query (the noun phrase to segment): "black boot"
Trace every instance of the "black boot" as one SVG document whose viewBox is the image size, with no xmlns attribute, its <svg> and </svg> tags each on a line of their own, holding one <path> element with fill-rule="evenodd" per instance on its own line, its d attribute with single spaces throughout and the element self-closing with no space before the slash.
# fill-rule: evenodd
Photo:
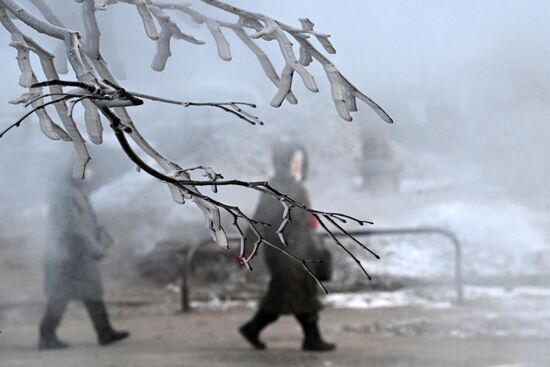
<svg viewBox="0 0 550 367">
<path fill-rule="evenodd" d="M 98 343 L 103 346 L 111 344 L 120 341 L 129 337 L 130 333 L 126 331 L 117 331 L 112 328 L 105 305 L 103 301 L 85 301 L 84 304 L 89 314 L 96 332 L 97 333 Z"/>
<path fill-rule="evenodd" d="M 280 315 L 269 313 L 259 310 L 250 321 L 239 328 L 241 334 L 255 349 L 262 350 L 266 349 L 266 344 L 259 339 L 259 335 L 262 330 L 269 324 L 277 320 Z"/>
<path fill-rule="evenodd" d="M 68 347 L 68 344 L 58 339 L 56 335 L 56 330 L 61 320 L 67 305 L 67 300 L 61 299 L 53 300 L 49 299 L 47 304 L 45 313 L 40 325 L 38 349 L 40 350 L 51 349 L 63 349 Z"/>
<path fill-rule="evenodd" d="M 108 334 L 98 337 L 98 343 L 102 346 L 104 346 L 115 343 L 122 340 L 127 338 L 130 336 L 130 332 L 126 331 L 124 331 L 110 330 L 112 331 Z"/>
<path fill-rule="evenodd" d="M 64 349 L 68 347 L 68 344 L 58 339 L 57 336 L 53 335 L 54 336 L 50 336 L 46 337 L 40 336 L 38 347 L 39 350 L 56 349 Z"/>
<path fill-rule="evenodd" d="M 296 315 L 296 317 L 302 327 L 304 334 L 304 339 L 302 347 L 303 351 L 331 351 L 337 348 L 335 344 L 325 342 L 322 338 L 318 326 L 318 316 L 317 312 L 312 314 L 304 314 Z"/>
</svg>

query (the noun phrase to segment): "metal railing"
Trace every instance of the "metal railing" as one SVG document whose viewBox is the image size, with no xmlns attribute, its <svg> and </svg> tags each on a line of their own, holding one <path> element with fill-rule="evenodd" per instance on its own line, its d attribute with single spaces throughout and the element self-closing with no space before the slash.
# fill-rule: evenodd
<svg viewBox="0 0 550 367">
<path fill-rule="evenodd" d="M 452 246 L 454 251 L 454 284 L 456 293 L 455 304 L 462 304 L 464 300 L 462 269 L 462 246 L 456 235 L 452 232 L 443 228 L 433 227 L 415 227 L 413 228 L 396 228 L 382 229 L 360 230 L 351 230 L 347 232 L 356 237 L 392 236 L 397 235 L 414 235 L 435 234 L 445 237 Z M 203 247 L 214 242 L 211 240 L 205 240 L 180 253 L 183 259 L 180 283 L 181 307 L 181 312 L 187 312 L 191 311 L 189 278 L 192 270 L 192 262 L 198 251 Z M 239 237 L 228 237 L 228 242 L 234 242 L 239 241 Z M 337 237 L 348 237 L 343 233 L 333 233 Z M 324 238 L 330 238 L 329 234 L 325 233 L 319 233 Z"/>
</svg>

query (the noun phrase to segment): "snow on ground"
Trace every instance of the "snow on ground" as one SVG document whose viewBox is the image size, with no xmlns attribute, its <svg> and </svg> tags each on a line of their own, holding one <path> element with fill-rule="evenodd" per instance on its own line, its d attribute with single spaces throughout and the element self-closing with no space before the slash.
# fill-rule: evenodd
<svg viewBox="0 0 550 367">
<path fill-rule="evenodd" d="M 453 289 L 438 287 L 429 287 L 427 288 L 411 288 L 388 292 L 361 292 L 328 294 L 324 303 L 335 308 L 353 308 L 362 309 L 392 307 L 415 306 L 430 308 L 440 308 L 455 307 L 455 294 Z M 469 286 L 464 286 L 464 297 L 466 303 L 481 302 L 526 302 L 539 302 L 543 305 L 550 304 L 550 288 L 529 286 L 509 287 Z M 550 309 L 540 309 L 546 316 L 550 316 Z"/>
<path fill-rule="evenodd" d="M 409 288 L 393 291 L 350 292 L 330 293 L 323 298 L 324 305 L 331 308 L 362 309 L 405 307 L 415 306 L 430 309 L 445 309 L 462 306 L 456 303 L 456 294 L 453 289 L 440 286 Z M 521 286 L 517 287 L 466 286 L 465 286 L 464 295 L 465 304 L 481 303 L 485 302 L 499 304 L 517 305 L 524 304 L 541 305 L 538 316 L 550 317 L 550 308 L 544 307 L 550 305 L 550 288 L 546 287 Z M 193 301 L 192 306 L 201 309 L 207 309 L 224 310 L 235 307 L 243 307 L 255 308 L 256 302 L 248 300 L 228 299 L 221 299 L 212 294 L 209 301 Z M 521 310 L 517 310 L 518 314 L 521 314 Z"/>
<path fill-rule="evenodd" d="M 466 302 L 462 305 L 453 305 L 437 302 L 426 302 L 422 299 L 410 298 L 410 304 L 399 304 L 400 307 L 412 305 L 426 310 L 426 314 L 415 318 L 363 325 L 350 326 L 350 331 L 361 333 L 379 333 L 387 335 L 426 335 L 462 338 L 469 338 L 481 336 L 489 336 L 501 338 L 519 337 L 524 338 L 550 338 L 550 289 L 520 288 L 515 290 L 487 287 L 466 287 Z M 345 301 L 339 304 L 343 308 L 347 308 Z M 374 300 L 378 295 L 368 295 Z"/>
<path fill-rule="evenodd" d="M 444 308 L 452 306 L 451 298 L 446 298 L 450 295 L 445 295 L 438 300 L 429 299 L 421 294 L 418 290 L 412 289 L 388 292 L 362 292 L 329 294 L 325 300 L 325 304 L 331 307 L 338 308 L 364 309 L 379 308 L 414 306 L 420 306 L 430 308 Z"/>
<path fill-rule="evenodd" d="M 458 305 L 453 300 L 454 294 L 451 289 L 441 287 L 411 288 L 390 292 L 333 293 L 324 298 L 325 307 L 340 310 L 348 309 L 383 312 L 391 317 L 367 322 L 359 318 L 356 322 L 342 326 L 345 331 L 355 334 L 370 334 L 388 336 L 415 336 L 424 335 L 465 339 L 478 337 L 550 339 L 550 288 L 525 286 L 512 288 L 495 287 L 465 286 L 465 303 Z M 252 309 L 256 306 L 255 302 L 234 300 L 221 300 L 214 298 L 206 302 L 193 302 L 192 306 L 204 310 L 224 310 L 242 307 Z M 411 309 L 418 310 L 411 313 Z"/>
</svg>

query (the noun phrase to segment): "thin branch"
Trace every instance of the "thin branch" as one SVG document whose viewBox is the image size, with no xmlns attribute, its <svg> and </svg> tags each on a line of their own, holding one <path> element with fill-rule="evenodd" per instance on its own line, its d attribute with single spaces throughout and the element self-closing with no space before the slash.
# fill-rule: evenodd
<svg viewBox="0 0 550 367">
<path fill-rule="evenodd" d="M 37 111 L 43 109 L 48 106 L 58 102 L 60 101 L 64 101 L 73 98 L 72 96 L 68 96 L 60 99 L 59 100 L 55 100 L 44 103 L 28 112 L 17 120 L 17 121 L 6 128 L 2 131 L 0 133 L 0 138 L 2 138 L 7 132 L 16 127 L 19 127 L 22 122 L 28 117 Z"/>
<path fill-rule="evenodd" d="M 380 256 L 374 252 L 369 248 L 361 242 L 354 236 L 352 235 L 348 232 L 342 227 L 333 220 L 330 216 L 326 215 L 323 217 L 326 219 L 337 228 L 339 229 L 341 233 L 345 235 L 352 240 L 361 247 L 368 252 L 373 255 L 376 259 L 380 260 Z"/>
<path fill-rule="evenodd" d="M 238 107 L 239 105 L 254 108 L 258 107 L 255 104 L 246 102 L 191 102 L 181 101 L 148 95 L 136 92 L 127 92 L 130 94 L 137 97 L 158 102 L 179 105 L 185 107 L 212 107 L 217 108 L 232 114 L 245 121 L 253 125 L 257 124 L 261 125 L 265 124 L 258 117 L 250 114 Z"/>
<path fill-rule="evenodd" d="M 73 116 L 73 112 L 76 105 L 80 102 L 81 102 L 86 99 L 90 99 L 90 96 L 84 95 L 86 96 L 82 96 L 73 101 L 72 102 L 70 109 L 70 113 L 68 114 L 72 117 Z"/>
<path fill-rule="evenodd" d="M 347 249 L 328 227 L 326 225 L 318 214 L 314 214 L 314 216 L 322 227 L 330 236 L 336 244 L 346 252 L 360 268 L 370 281 L 371 280 L 373 279 L 371 277 L 364 267 L 359 259 L 348 249 Z"/>
<path fill-rule="evenodd" d="M 81 94 L 75 94 L 60 92 L 62 93 L 52 93 L 42 94 L 30 100 L 24 104 L 24 107 L 27 107 L 35 102 L 45 98 L 57 96 L 65 96 L 76 97 L 80 97 L 83 95 Z M 58 100 L 55 101 L 58 102 Z"/>
</svg>

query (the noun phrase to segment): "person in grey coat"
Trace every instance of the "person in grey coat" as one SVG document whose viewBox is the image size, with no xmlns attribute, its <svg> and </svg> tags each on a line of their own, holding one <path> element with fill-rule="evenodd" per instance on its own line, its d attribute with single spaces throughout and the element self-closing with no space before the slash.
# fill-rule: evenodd
<svg viewBox="0 0 550 367">
<path fill-rule="evenodd" d="M 100 227 L 87 195 L 87 182 L 73 179 L 68 171 L 62 181 L 57 183 L 52 193 L 49 217 L 52 236 L 51 243 L 45 255 L 45 269 L 44 286 L 47 299 L 47 305 L 40 327 L 39 349 L 55 349 L 64 348 L 68 345 L 57 338 L 56 331 L 69 301 L 74 300 L 82 301 L 92 321 L 100 345 L 107 345 L 128 337 L 129 333 L 125 331 L 115 331 L 111 325 L 103 299 L 103 292 L 99 262 L 105 255 L 111 240 L 107 233 Z"/>
<path fill-rule="evenodd" d="M 318 296 L 318 286 L 315 280 L 305 271 L 300 263 L 294 261 L 279 250 L 264 245 L 263 249 L 265 261 L 271 276 L 269 287 L 266 294 L 260 303 L 259 309 L 252 319 L 238 330 L 252 346 L 258 349 L 265 349 L 266 345 L 259 338 L 260 332 L 269 324 L 277 320 L 280 315 L 293 314 L 302 327 L 304 334 L 302 349 L 312 351 L 329 351 L 335 349 L 335 345 L 323 341 L 318 326 L 318 316 L 321 306 Z M 278 190 L 296 200 L 309 206 L 309 198 L 303 183 L 307 173 L 307 156 L 304 147 L 297 143 L 279 143 L 274 147 L 273 160 L 275 175 L 269 182 Z M 291 222 L 286 226 L 284 233 L 288 246 L 286 250 L 303 259 L 312 258 L 310 253 L 313 229 L 311 213 L 294 208 L 291 212 Z M 265 240 L 284 248 L 276 232 L 283 218 L 283 209 L 279 200 L 263 193 L 253 218 L 271 225 L 258 228 Z M 255 237 L 250 230 L 245 238 L 251 239 Z"/>
</svg>

